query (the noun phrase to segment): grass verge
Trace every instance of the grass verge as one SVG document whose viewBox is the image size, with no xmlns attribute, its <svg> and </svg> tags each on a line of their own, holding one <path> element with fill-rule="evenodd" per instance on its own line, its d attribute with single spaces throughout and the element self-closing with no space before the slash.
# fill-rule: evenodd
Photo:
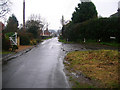
<svg viewBox="0 0 120 90">
<path fill-rule="evenodd" d="M 66 41 L 65 39 L 59 39 L 59 43 L 60 42 L 67 44 L 71 44 L 76 42 L 74 42 Z"/>
<path fill-rule="evenodd" d="M 69 81 L 73 82 L 73 84 L 72 88 L 96 88 L 94 86 L 84 83 L 85 84 L 81 83 L 71 76 L 69 77 Z"/>
<path fill-rule="evenodd" d="M 65 58 L 68 63 L 69 61 L 69 64 L 66 63 L 65 65 L 71 67 L 69 68 L 76 70 L 74 71 L 78 71 L 84 73 L 85 76 L 90 78 L 92 80 L 96 80 L 100 82 L 103 88 L 118 88 L 119 86 L 119 76 L 118 67 L 120 66 L 119 63 L 118 58 L 120 58 L 119 54 L 118 56 L 118 51 L 112 50 L 96 50 L 94 51 L 80 51 L 72 52 L 68 53 L 68 54 Z M 78 82 L 77 81 L 78 85 L 77 87 L 80 86 Z"/>
<path fill-rule="evenodd" d="M 0 54 L 13 54 L 15 52 L 7 51 L 4 51 L 0 52 Z"/>
<path fill-rule="evenodd" d="M 86 40 L 86 42 L 84 42 L 80 40 L 76 41 L 77 42 L 69 41 L 68 42 L 64 39 L 59 39 L 59 42 L 62 42 L 66 44 L 74 43 L 83 44 L 89 44 L 100 45 L 98 44 L 103 45 L 104 45 L 116 47 L 120 47 L 120 44 L 116 42 L 96 42 L 96 40 Z"/>
<path fill-rule="evenodd" d="M 113 43 L 101 42 L 100 43 L 100 44 L 105 45 L 117 47 L 119 47 L 120 45 L 119 43 L 111 42 Z"/>
</svg>

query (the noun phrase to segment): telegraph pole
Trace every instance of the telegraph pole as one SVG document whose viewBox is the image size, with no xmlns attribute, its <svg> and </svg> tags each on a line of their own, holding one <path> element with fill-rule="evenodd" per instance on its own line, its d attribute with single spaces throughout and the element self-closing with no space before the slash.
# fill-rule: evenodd
<svg viewBox="0 0 120 90">
<path fill-rule="evenodd" d="M 25 32 L 25 0 L 23 0 L 23 28 Z"/>
</svg>

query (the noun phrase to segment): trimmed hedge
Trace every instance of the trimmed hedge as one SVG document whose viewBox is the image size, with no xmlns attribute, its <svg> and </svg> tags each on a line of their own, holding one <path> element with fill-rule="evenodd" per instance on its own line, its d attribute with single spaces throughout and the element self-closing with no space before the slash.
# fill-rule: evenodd
<svg viewBox="0 0 120 90">
<path fill-rule="evenodd" d="M 110 39 L 111 35 L 112 37 L 116 37 L 117 38 L 113 41 L 117 42 L 120 42 L 120 29 L 118 27 L 120 26 L 120 22 L 117 20 L 120 19 L 120 18 L 100 18 L 96 19 L 93 19 L 86 21 L 82 23 L 73 24 L 72 22 L 66 25 L 64 29 L 63 35 L 65 35 L 62 37 L 67 38 L 71 41 L 83 40 L 84 38 L 92 40 L 97 40 L 102 39 L 100 40 L 106 42 L 111 41 L 113 40 Z"/>
</svg>

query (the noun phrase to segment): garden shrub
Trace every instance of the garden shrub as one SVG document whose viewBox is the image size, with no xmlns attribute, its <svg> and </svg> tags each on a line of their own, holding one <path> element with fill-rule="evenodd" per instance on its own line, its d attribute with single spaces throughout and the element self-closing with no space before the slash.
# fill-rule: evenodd
<svg viewBox="0 0 120 90">
<path fill-rule="evenodd" d="M 30 40 L 30 45 L 36 45 L 37 43 L 37 41 L 35 40 Z"/>
<path fill-rule="evenodd" d="M 32 34 L 24 32 L 22 32 L 18 34 L 20 38 L 20 45 L 30 45 L 30 41 L 33 37 Z"/>
<path fill-rule="evenodd" d="M 10 46 L 11 48 L 10 40 L 6 38 L 4 34 L 2 36 L 2 49 L 5 50 L 9 50 Z"/>
<path fill-rule="evenodd" d="M 16 51 L 14 50 L 18 49 L 18 46 L 16 45 L 12 45 L 12 51 Z"/>
<path fill-rule="evenodd" d="M 29 37 L 27 36 L 21 36 L 20 39 L 20 45 L 29 45 L 30 43 Z"/>
</svg>

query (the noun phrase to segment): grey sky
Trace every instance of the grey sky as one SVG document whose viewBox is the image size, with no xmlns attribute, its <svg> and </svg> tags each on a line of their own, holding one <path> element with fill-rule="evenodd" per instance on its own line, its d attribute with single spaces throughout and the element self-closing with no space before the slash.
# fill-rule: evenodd
<svg viewBox="0 0 120 90">
<path fill-rule="evenodd" d="M 26 21 L 30 15 L 33 14 L 40 14 L 41 16 L 42 17 L 46 19 L 46 20 L 49 24 L 49 29 L 53 29 L 58 30 L 60 26 L 61 28 L 60 20 L 62 17 L 63 14 L 65 19 L 66 20 L 70 20 L 72 16 L 73 11 L 74 13 L 75 8 L 78 4 L 79 2 L 80 4 L 80 0 L 26 0 Z M 118 3 L 119 0 L 91 0 L 95 5 L 97 9 L 98 13 L 98 15 L 100 15 L 104 17 L 109 17 L 110 15 L 115 13 L 116 11 L 117 13 Z M 20 25 L 22 22 L 22 16 L 23 18 L 22 14 L 23 10 L 22 8 L 23 4 L 23 0 L 10 0 L 13 2 L 11 14 L 14 13 L 17 18 L 19 22 Z"/>
</svg>

